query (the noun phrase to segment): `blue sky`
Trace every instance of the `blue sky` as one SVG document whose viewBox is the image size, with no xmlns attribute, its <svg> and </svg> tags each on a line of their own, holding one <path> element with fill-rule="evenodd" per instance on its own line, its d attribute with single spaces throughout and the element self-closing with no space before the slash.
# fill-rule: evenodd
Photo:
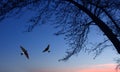
<svg viewBox="0 0 120 72">
<path fill-rule="evenodd" d="M 54 70 L 58 69 L 63 69 L 63 72 L 65 72 L 64 68 L 65 69 L 69 69 L 73 68 L 73 71 L 71 69 L 71 72 L 72 72 L 76 71 L 74 70 L 88 68 L 95 65 L 108 64 L 115 64 L 114 58 L 118 57 L 117 53 L 116 52 L 113 48 L 109 48 L 105 49 L 103 53 L 94 60 L 94 58 L 93 60 L 94 54 L 89 54 L 82 52 L 79 54 L 71 57 L 68 61 L 64 62 L 58 62 L 58 59 L 62 58 L 66 55 L 65 51 L 69 48 L 64 39 L 64 36 L 57 36 L 53 35 L 56 31 L 57 33 L 57 29 L 54 29 L 54 27 L 48 24 L 43 25 L 35 27 L 32 32 L 23 32 L 27 29 L 26 25 L 28 25 L 27 20 L 29 19 L 30 13 L 28 12 L 27 14 L 27 11 L 25 15 L 24 13 L 21 18 L 15 17 L 7 18 L 7 19 L 0 22 L 0 60 L 0 70 L 2 70 L 6 69 L 13 71 L 11 70 L 20 69 L 18 70 L 29 68 L 27 69 L 44 70 L 48 69 Z M 20 55 L 21 51 L 19 46 L 21 45 L 27 49 L 29 54 L 30 54 L 30 60 L 28 60 L 23 56 Z M 51 52 L 49 53 L 42 53 L 42 51 L 49 43 L 50 45 Z M 96 41 L 100 39 L 99 37 L 97 38 L 93 37 L 93 34 L 95 37 L 94 30 L 95 29 L 91 29 L 94 31 L 90 33 L 91 40 Z M 60 71 L 55 71 L 58 72 Z M 69 72 L 69 70 L 67 71 Z M 114 69 L 114 66 L 113 67 Z"/>
</svg>

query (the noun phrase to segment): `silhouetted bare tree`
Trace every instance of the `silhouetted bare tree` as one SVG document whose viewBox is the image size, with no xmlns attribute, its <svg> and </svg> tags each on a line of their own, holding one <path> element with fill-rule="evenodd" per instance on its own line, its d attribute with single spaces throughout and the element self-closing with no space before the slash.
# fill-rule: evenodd
<svg viewBox="0 0 120 72">
<path fill-rule="evenodd" d="M 64 34 L 65 36 L 65 38 L 68 42 L 71 48 L 71 49 L 66 52 L 67 54 L 62 60 L 67 60 L 73 55 L 78 53 L 82 50 L 87 50 L 86 47 L 86 41 L 88 38 L 88 34 L 91 32 L 89 32 L 92 26 L 97 26 L 103 33 L 103 35 L 106 35 L 107 39 L 97 45 L 96 46 L 96 47 L 90 49 L 91 51 L 95 51 L 96 52 L 96 56 L 100 54 L 104 48 L 105 48 L 112 45 L 107 44 L 107 42 L 111 42 L 116 49 L 119 54 L 120 54 L 120 1 L 118 0 L 1 0 L 0 3 L 0 20 L 2 20 L 11 15 L 15 14 L 19 14 L 20 11 L 24 8 L 26 8 L 26 10 L 33 10 L 37 12 L 37 14 L 29 20 L 29 21 L 33 24 L 28 27 L 28 32 L 32 31 L 32 29 L 40 23 L 45 23 L 49 21 L 53 22 L 54 23 L 56 28 L 60 27 L 62 29 L 56 33 L 54 34 L 59 35 Z"/>
</svg>

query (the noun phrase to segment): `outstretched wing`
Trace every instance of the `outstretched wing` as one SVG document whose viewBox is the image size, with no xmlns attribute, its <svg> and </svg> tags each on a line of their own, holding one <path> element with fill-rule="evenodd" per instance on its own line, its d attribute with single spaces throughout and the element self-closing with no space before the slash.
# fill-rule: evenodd
<svg viewBox="0 0 120 72">
<path fill-rule="evenodd" d="M 28 60 L 29 58 L 29 56 L 27 51 L 24 53 L 27 58 Z"/>
<path fill-rule="evenodd" d="M 21 49 L 23 53 L 27 58 L 28 60 L 29 58 L 29 56 L 27 51 L 24 47 L 20 46 Z"/>
<path fill-rule="evenodd" d="M 42 51 L 44 52 L 49 51 L 49 49 L 50 45 L 49 45 Z"/>
</svg>

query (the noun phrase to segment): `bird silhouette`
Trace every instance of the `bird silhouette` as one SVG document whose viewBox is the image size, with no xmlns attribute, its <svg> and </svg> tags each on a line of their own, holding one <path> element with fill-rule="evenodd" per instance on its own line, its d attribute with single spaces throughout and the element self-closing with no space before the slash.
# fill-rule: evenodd
<svg viewBox="0 0 120 72">
<path fill-rule="evenodd" d="M 50 52 L 49 47 L 50 49 L 50 45 L 48 43 L 48 46 L 42 51 L 45 52 Z"/>
<path fill-rule="evenodd" d="M 20 46 L 20 47 L 22 51 L 21 55 L 22 55 L 24 54 L 28 60 L 29 58 L 29 56 L 27 51 L 24 47 Z"/>
</svg>

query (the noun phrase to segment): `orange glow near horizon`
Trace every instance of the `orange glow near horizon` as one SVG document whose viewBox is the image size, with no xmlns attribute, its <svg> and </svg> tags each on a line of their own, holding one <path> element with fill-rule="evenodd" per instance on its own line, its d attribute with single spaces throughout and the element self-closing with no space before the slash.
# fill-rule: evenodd
<svg viewBox="0 0 120 72">
<path fill-rule="evenodd" d="M 80 72 L 115 72 L 115 70 L 111 69 L 112 68 L 106 69 L 102 68 L 104 69 L 86 69 L 78 71 Z"/>
<path fill-rule="evenodd" d="M 41 70 L 37 70 L 37 72 L 115 72 L 115 70 L 116 64 L 97 64 L 99 65 L 94 65 L 90 66 L 87 68 L 66 68 L 68 69 L 62 68 L 48 69 Z"/>
<path fill-rule="evenodd" d="M 81 69 L 77 72 L 115 72 L 115 66 L 117 65 L 113 64 L 98 64 L 100 65 L 95 65 L 90 67 L 86 69 L 87 68 Z"/>
</svg>

